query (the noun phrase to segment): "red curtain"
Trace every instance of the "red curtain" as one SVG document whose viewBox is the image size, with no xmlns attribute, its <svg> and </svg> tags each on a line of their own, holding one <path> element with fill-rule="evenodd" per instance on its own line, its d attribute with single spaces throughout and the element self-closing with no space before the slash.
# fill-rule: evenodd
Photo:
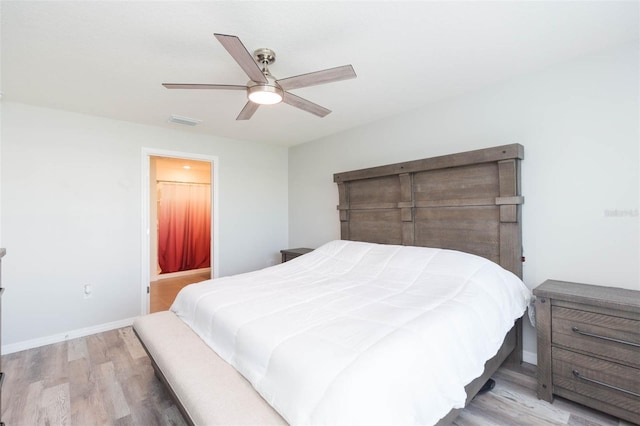
<svg viewBox="0 0 640 426">
<path fill-rule="evenodd" d="M 195 184 L 158 182 L 158 259 L 162 274 L 166 273 L 210 267 L 211 216 L 211 199 L 210 184 Z"/>
</svg>

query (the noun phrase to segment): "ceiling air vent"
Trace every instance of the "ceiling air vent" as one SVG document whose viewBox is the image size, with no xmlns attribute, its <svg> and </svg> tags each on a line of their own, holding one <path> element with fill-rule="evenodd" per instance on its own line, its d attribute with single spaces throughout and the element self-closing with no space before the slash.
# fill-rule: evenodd
<svg viewBox="0 0 640 426">
<path fill-rule="evenodd" d="M 184 117 L 176 115 L 171 115 L 171 116 L 168 121 L 169 122 L 178 124 L 191 126 L 195 126 L 202 122 L 202 120 L 193 119 L 193 118 Z"/>
</svg>

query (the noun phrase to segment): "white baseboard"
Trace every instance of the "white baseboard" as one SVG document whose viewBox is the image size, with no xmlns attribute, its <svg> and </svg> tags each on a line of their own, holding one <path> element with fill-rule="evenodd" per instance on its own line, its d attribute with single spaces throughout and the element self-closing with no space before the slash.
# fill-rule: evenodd
<svg viewBox="0 0 640 426">
<path fill-rule="evenodd" d="M 537 354 L 533 352 L 525 351 L 523 349 L 523 361 L 534 365 L 537 365 Z"/>
<path fill-rule="evenodd" d="M 11 344 L 2 345 L 1 352 L 3 355 L 43 346 L 98 333 L 124 327 L 132 325 L 135 318 L 129 318 L 95 326 L 89 327 L 40 338 L 28 340 Z"/>
</svg>

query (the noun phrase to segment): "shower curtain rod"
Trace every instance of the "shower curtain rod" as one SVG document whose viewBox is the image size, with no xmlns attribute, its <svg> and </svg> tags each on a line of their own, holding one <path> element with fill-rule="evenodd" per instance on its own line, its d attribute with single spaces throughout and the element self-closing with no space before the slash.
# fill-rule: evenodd
<svg viewBox="0 0 640 426">
<path fill-rule="evenodd" d="M 156 180 L 156 183 L 170 183 L 187 184 L 206 185 L 210 185 L 210 183 L 206 182 L 190 182 L 180 181 L 162 180 Z"/>
</svg>

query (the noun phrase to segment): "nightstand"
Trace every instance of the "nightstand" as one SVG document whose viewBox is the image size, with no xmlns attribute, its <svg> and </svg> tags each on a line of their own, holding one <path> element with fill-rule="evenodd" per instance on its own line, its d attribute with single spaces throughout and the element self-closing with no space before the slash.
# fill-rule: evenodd
<svg viewBox="0 0 640 426">
<path fill-rule="evenodd" d="M 538 397 L 549 402 L 557 395 L 605 412 L 628 421 L 640 424 L 640 291 L 551 280 L 547 280 L 533 291 L 535 296 L 538 355 Z"/>
<path fill-rule="evenodd" d="M 306 254 L 312 251 L 313 251 L 313 249 L 307 248 L 295 248 L 293 249 L 288 249 L 282 250 L 280 251 L 282 256 L 282 263 L 286 262 L 304 254 Z"/>
</svg>

